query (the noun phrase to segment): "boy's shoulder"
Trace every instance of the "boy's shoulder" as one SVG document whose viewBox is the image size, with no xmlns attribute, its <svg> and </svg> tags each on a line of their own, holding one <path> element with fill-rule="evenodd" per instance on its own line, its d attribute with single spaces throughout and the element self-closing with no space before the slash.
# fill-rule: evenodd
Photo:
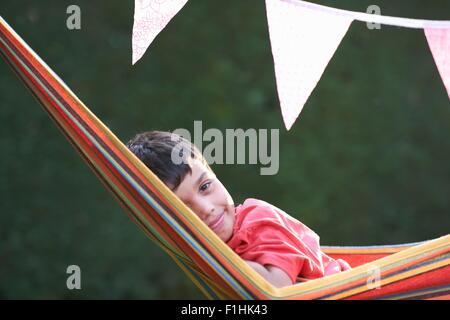
<svg viewBox="0 0 450 320">
<path fill-rule="evenodd" d="M 252 225 L 257 222 L 265 221 L 270 220 L 278 220 L 287 216 L 287 214 L 280 209 L 269 203 L 265 201 L 253 198 L 249 198 L 244 201 L 242 205 L 238 206 L 236 210 L 237 219 L 239 224 L 243 224 L 248 226 Z"/>
<path fill-rule="evenodd" d="M 273 207 L 271 204 L 265 201 L 259 199 L 253 198 L 248 198 L 243 202 L 242 206 L 247 207 L 253 207 L 251 206 L 258 207 L 258 206 L 265 207 L 269 207 L 267 208 Z"/>
<path fill-rule="evenodd" d="M 238 207 L 240 211 L 251 212 L 270 212 L 275 211 L 275 212 L 279 210 L 278 208 L 265 201 L 253 198 L 247 198 L 243 203 L 243 204 Z"/>
</svg>

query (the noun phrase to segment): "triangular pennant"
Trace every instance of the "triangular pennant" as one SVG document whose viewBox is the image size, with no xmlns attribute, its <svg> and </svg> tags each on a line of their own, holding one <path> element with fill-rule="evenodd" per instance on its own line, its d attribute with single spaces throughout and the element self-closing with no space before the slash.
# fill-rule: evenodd
<svg viewBox="0 0 450 320">
<path fill-rule="evenodd" d="M 424 32 L 433 57 L 449 97 L 450 99 L 450 28 L 425 28 Z"/>
<path fill-rule="evenodd" d="M 353 20 L 351 17 L 335 15 L 302 7 L 282 0 L 266 0 L 266 7 L 270 39 L 274 63 L 277 87 L 283 119 L 287 130 L 291 128 L 311 93 L 317 84 L 326 67 L 347 31 Z"/>
<path fill-rule="evenodd" d="M 187 2 L 187 0 L 135 0 L 135 8 L 132 41 L 132 64 L 135 64 L 143 55 L 156 36 L 162 31 L 169 22 Z"/>
</svg>

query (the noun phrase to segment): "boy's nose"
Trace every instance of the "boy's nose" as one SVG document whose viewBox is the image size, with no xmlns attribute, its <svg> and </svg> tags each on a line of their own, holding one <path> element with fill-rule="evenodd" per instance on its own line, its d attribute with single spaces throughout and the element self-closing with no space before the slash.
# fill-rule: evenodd
<svg viewBox="0 0 450 320">
<path fill-rule="evenodd" d="M 200 210 L 201 214 L 201 219 L 203 220 L 207 220 L 213 213 L 214 215 L 215 210 L 214 206 L 213 206 L 209 204 L 204 204 Z"/>
</svg>

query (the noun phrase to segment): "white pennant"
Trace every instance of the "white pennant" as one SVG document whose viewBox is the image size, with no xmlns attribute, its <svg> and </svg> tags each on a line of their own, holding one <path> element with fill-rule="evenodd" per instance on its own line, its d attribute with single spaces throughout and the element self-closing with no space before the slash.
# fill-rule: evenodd
<svg viewBox="0 0 450 320">
<path fill-rule="evenodd" d="M 186 4 L 187 0 L 135 0 L 135 8 L 133 29 L 132 42 L 132 64 L 135 64 L 143 55 L 149 46 L 155 38 L 184 5 Z"/>
<path fill-rule="evenodd" d="M 450 28 L 443 28 L 439 29 L 435 28 L 433 29 L 425 29 L 424 32 L 438 70 L 448 94 L 450 99 Z"/>
<path fill-rule="evenodd" d="M 335 15 L 295 5 L 295 4 L 278 0 L 266 0 L 266 7 L 270 39 L 272 49 L 277 87 L 283 119 L 287 130 L 291 128 L 301 111 L 308 98 L 320 79 L 322 74 L 352 22 L 352 17 Z"/>
</svg>

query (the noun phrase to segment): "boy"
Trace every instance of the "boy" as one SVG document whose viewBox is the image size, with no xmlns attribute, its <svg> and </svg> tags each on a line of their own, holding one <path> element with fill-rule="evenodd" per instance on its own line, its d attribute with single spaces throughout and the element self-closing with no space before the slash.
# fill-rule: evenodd
<svg viewBox="0 0 450 320">
<path fill-rule="evenodd" d="M 218 180 L 198 149 L 186 139 L 169 132 L 153 131 L 139 134 L 127 143 L 127 147 L 148 167 L 196 214 L 225 242 L 255 270 L 276 287 L 290 286 L 299 279 L 313 279 L 351 269 L 347 262 L 330 258 L 320 250 L 319 237 L 309 228 L 279 209 L 263 201 L 255 199 L 248 199 L 241 205 L 235 208 L 232 198 L 222 183 Z M 184 161 L 178 161 L 181 157 Z"/>
</svg>

